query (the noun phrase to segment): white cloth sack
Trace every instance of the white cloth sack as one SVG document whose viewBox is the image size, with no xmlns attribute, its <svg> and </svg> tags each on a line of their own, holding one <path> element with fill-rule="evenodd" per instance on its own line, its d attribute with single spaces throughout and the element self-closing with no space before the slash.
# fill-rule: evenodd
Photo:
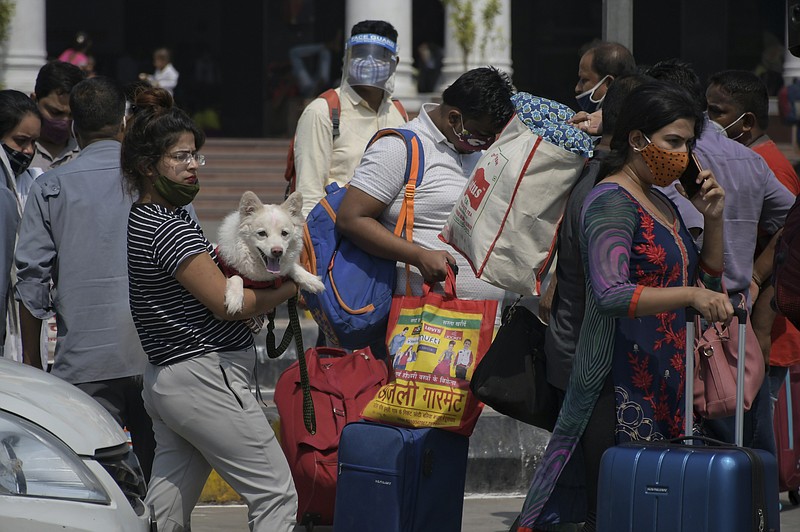
<svg viewBox="0 0 800 532">
<path fill-rule="evenodd" d="M 439 237 L 453 247 L 467 259 L 478 278 L 511 292 L 536 296 L 540 294 L 542 280 L 552 263 L 556 250 L 556 235 L 570 190 L 580 176 L 586 159 L 547 141 L 534 133 L 515 114 L 495 141 L 479 160 L 460 198 L 456 203 Z"/>
</svg>

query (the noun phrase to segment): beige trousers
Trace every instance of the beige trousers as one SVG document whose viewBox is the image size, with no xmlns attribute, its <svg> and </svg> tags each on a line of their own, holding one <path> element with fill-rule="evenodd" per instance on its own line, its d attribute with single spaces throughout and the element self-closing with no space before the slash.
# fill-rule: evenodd
<svg viewBox="0 0 800 532">
<path fill-rule="evenodd" d="M 255 360 L 255 350 L 248 351 L 211 353 L 167 366 L 148 365 L 145 371 L 143 396 L 146 408 L 153 420 L 156 448 L 151 481 L 145 503 L 154 507 L 159 532 L 180 532 L 190 530 L 190 517 L 212 468 L 247 502 L 250 531 L 289 532 L 293 530 L 297 508 L 297 496 L 287 462 L 272 429 L 249 388 L 250 379 Z"/>
</svg>

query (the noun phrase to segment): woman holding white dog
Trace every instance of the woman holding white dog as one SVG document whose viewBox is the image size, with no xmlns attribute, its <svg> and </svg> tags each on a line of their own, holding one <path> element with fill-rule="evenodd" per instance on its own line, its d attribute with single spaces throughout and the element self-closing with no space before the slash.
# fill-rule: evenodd
<svg viewBox="0 0 800 532">
<path fill-rule="evenodd" d="M 128 185 L 140 198 L 131 208 L 128 224 L 128 261 L 131 309 L 140 339 L 150 361 L 144 375 L 144 402 L 153 422 L 157 446 L 146 504 L 154 506 L 159 532 L 189 531 L 190 516 L 212 467 L 244 498 L 248 506 L 250 530 L 287 532 L 292 530 L 298 503 L 289 467 L 275 437 L 248 386 L 256 357 L 253 338 L 243 319 L 261 315 L 296 294 L 297 286 L 289 280 L 274 289 L 245 289 L 242 312 L 229 315 L 224 304 L 226 279 L 220 270 L 212 246 L 184 208 L 199 192 L 198 169 L 206 161 L 198 152 L 205 140 L 203 133 L 181 109 L 175 108 L 171 94 L 158 87 L 138 93 L 122 146 L 122 168 Z"/>
</svg>

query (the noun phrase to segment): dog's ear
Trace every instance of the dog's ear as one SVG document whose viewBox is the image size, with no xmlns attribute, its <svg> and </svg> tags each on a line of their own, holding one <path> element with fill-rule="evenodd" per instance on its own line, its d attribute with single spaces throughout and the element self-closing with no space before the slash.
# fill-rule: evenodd
<svg viewBox="0 0 800 532">
<path fill-rule="evenodd" d="M 303 201 L 302 192 L 296 191 L 290 194 L 282 205 L 282 208 L 286 209 L 293 217 L 297 216 L 301 216 L 302 206 Z"/>
<path fill-rule="evenodd" d="M 242 196 L 240 202 L 239 208 L 240 214 L 244 216 L 252 214 L 263 206 L 257 195 L 251 191 L 246 191 Z"/>
</svg>

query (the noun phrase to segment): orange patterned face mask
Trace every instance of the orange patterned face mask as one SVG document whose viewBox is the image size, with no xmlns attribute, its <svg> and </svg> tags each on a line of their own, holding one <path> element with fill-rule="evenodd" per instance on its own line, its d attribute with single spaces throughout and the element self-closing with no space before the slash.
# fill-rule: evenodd
<svg viewBox="0 0 800 532">
<path fill-rule="evenodd" d="M 677 152 L 665 150 L 657 146 L 644 134 L 645 139 L 648 141 L 648 145 L 643 149 L 634 148 L 635 151 L 640 153 L 644 161 L 652 173 L 655 185 L 665 187 L 669 185 L 680 178 L 688 166 L 689 158 L 688 152 Z"/>
</svg>

